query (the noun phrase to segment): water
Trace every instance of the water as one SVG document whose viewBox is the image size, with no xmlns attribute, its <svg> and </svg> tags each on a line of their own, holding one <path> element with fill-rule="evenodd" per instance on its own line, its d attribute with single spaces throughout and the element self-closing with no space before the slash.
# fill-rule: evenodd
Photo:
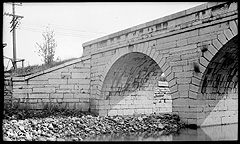
<svg viewBox="0 0 240 144">
<path fill-rule="evenodd" d="M 196 129 L 188 129 L 190 128 L 181 129 L 178 133 L 167 135 L 163 135 L 162 132 L 163 131 L 150 133 L 148 132 L 142 133 L 122 134 L 109 134 L 97 136 L 90 138 L 84 140 L 89 141 L 220 141 L 224 140 L 228 141 L 229 140 L 231 141 L 238 140 L 238 124 L 230 124 L 228 125 L 212 126 L 208 127 L 204 127 Z"/>
</svg>

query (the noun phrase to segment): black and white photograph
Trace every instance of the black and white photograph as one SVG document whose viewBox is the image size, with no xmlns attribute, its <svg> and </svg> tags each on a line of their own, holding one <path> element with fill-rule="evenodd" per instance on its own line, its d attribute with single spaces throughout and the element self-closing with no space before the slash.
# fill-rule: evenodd
<svg viewBox="0 0 240 144">
<path fill-rule="evenodd" d="M 2 40 L 3 50 L 3 78 L 4 94 L 2 108 L 2 141 L 55 141 L 59 142 L 84 141 L 153 141 L 157 142 L 166 141 L 238 141 L 238 2 L 196 2 L 191 2 L 3 2 Z"/>
</svg>

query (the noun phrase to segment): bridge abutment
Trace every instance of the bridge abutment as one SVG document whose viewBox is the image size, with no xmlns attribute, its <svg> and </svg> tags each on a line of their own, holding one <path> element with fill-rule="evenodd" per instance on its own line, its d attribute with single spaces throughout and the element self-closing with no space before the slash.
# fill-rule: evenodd
<svg viewBox="0 0 240 144">
<path fill-rule="evenodd" d="M 149 114 L 154 112 L 159 113 L 171 112 L 178 114 L 183 121 L 188 124 L 194 124 L 201 126 L 234 123 L 238 122 L 237 118 L 238 114 L 238 95 L 238 59 L 237 55 L 238 49 L 238 15 L 236 2 L 222 3 L 208 3 L 168 16 L 146 23 L 88 42 L 83 44 L 83 56 L 89 58 L 58 68 L 42 74 L 47 77 L 35 75 L 38 81 L 34 86 L 34 78 L 28 78 L 21 82 L 19 82 L 25 86 L 23 92 L 15 85 L 15 93 L 19 90 L 18 96 L 22 99 L 33 97 L 36 104 L 40 102 L 43 96 L 47 102 L 67 102 L 76 109 L 78 109 L 77 105 L 86 104 L 79 109 L 89 110 L 100 115 L 128 115 L 144 113 Z M 55 95 L 58 99 L 54 100 Z M 36 94 L 39 92 L 44 94 Z"/>
</svg>

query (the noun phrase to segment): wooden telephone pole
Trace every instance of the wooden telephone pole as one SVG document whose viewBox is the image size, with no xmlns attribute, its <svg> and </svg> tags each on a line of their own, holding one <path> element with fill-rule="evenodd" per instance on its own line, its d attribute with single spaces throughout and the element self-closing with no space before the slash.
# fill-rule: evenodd
<svg viewBox="0 0 240 144">
<path fill-rule="evenodd" d="M 16 60 L 16 34 L 15 27 L 13 27 L 13 66 L 15 71 L 17 69 Z M 12 3 L 12 7 L 13 19 L 13 26 L 15 26 L 15 19 L 14 21 L 15 17 L 15 8 L 14 3 Z"/>
<path fill-rule="evenodd" d="M 20 4 L 15 4 L 13 1 L 12 6 L 12 14 L 7 13 L 3 13 L 5 14 L 3 15 L 12 16 L 12 22 L 11 20 L 10 24 L 12 23 L 10 32 L 12 32 L 13 36 L 13 65 L 15 71 L 17 69 L 16 60 L 16 27 L 18 24 L 18 18 L 23 18 L 23 16 L 16 15 L 15 12 L 15 5 L 22 6 L 21 4 L 19 5 Z"/>
</svg>

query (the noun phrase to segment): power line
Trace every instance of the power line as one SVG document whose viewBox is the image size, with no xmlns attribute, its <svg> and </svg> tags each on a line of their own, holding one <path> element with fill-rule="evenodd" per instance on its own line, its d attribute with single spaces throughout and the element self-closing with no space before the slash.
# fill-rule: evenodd
<svg viewBox="0 0 240 144">
<path fill-rule="evenodd" d="M 68 36 L 79 37 L 89 37 L 101 35 L 105 35 L 108 33 L 101 31 L 90 28 L 79 29 L 79 27 L 70 26 L 58 24 L 55 24 L 51 23 L 51 28 L 52 26 L 54 30 L 56 35 Z M 14 26 L 9 27 L 9 28 L 13 28 L 13 27 L 18 29 L 21 30 L 33 31 L 34 32 L 44 31 L 47 26 L 47 24 L 42 22 L 34 21 L 26 21 L 24 18 L 22 22 L 19 22 L 21 21 L 16 22 Z"/>
<path fill-rule="evenodd" d="M 106 34 L 107 33 L 102 31 L 91 29 L 93 28 L 88 29 L 90 28 L 84 28 L 84 31 L 83 29 L 79 29 L 79 27 L 70 26 L 64 25 L 58 25 L 50 23 L 48 23 L 48 24 L 56 29 L 66 30 L 71 31 L 88 32 L 93 32 Z M 22 25 L 26 25 L 40 27 L 46 27 L 49 26 L 45 23 L 38 22 L 34 21 L 28 21 L 24 20 L 22 23 Z"/>
<path fill-rule="evenodd" d="M 96 32 L 95 33 L 93 32 L 89 32 L 81 33 L 74 31 L 61 30 L 57 29 L 55 30 L 54 28 L 54 33 L 57 35 L 71 36 L 76 37 L 88 37 L 99 36 L 100 34 Z M 45 29 L 37 27 L 29 27 L 25 25 L 23 25 L 21 24 L 18 29 L 20 30 L 24 30 L 38 32 L 43 32 Z"/>
<path fill-rule="evenodd" d="M 69 26 L 63 26 L 50 24 L 51 27 L 53 27 L 54 31 L 57 31 L 61 33 L 67 33 L 71 35 L 73 34 L 75 35 L 79 35 L 81 32 L 81 35 L 87 35 L 98 34 L 96 35 L 101 34 L 105 34 L 105 35 L 108 33 L 92 29 L 90 31 L 89 29 L 85 30 L 80 29 L 75 27 Z M 39 24 L 42 22 L 25 21 L 23 20 L 22 22 L 18 21 L 15 27 L 15 28 L 20 29 L 30 28 L 31 29 L 37 29 L 43 31 L 44 31 L 47 26 L 48 25 L 41 23 L 43 24 Z M 7 28 L 12 28 L 13 26 L 9 27 Z M 7 22 L 5 21 L 4 21 L 5 23 Z M 83 33 L 85 34 L 82 34 Z"/>
<path fill-rule="evenodd" d="M 49 25 L 43 24 L 38 24 L 41 22 L 37 23 L 30 23 L 26 21 L 22 21 L 20 27 L 34 28 L 34 29 L 38 28 L 36 29 L 44 29 L 49 26 L 56 31 L 61 31 L 62 33 L 62 31 L 66 32 L 67 31 L 69 33 L 89 33 L 93 34 L 91 33 L 98 34 L 106 34 L 108 33 L 96 30 L 83 30 L 78 28 L 65 26 L 59 26 L 58 24 L 58 26 L 50 24 Z"/>
<path fill-rule="evenodd" d="M 93 35 L 89 34 L 84 34 L 74 33 L 76 34 L 72 33 L 69 33 L 57 31 L 54 31 L 54 34 L 64 36 L 80 37 L 85 38 L 89 37 L 93 37 Z M 41 33 L 45 30 L 40 29 L 30 28 L 22 27 L 17 28 L 20 30 L 23 30 L 35 32 Z"/>
</svg>

